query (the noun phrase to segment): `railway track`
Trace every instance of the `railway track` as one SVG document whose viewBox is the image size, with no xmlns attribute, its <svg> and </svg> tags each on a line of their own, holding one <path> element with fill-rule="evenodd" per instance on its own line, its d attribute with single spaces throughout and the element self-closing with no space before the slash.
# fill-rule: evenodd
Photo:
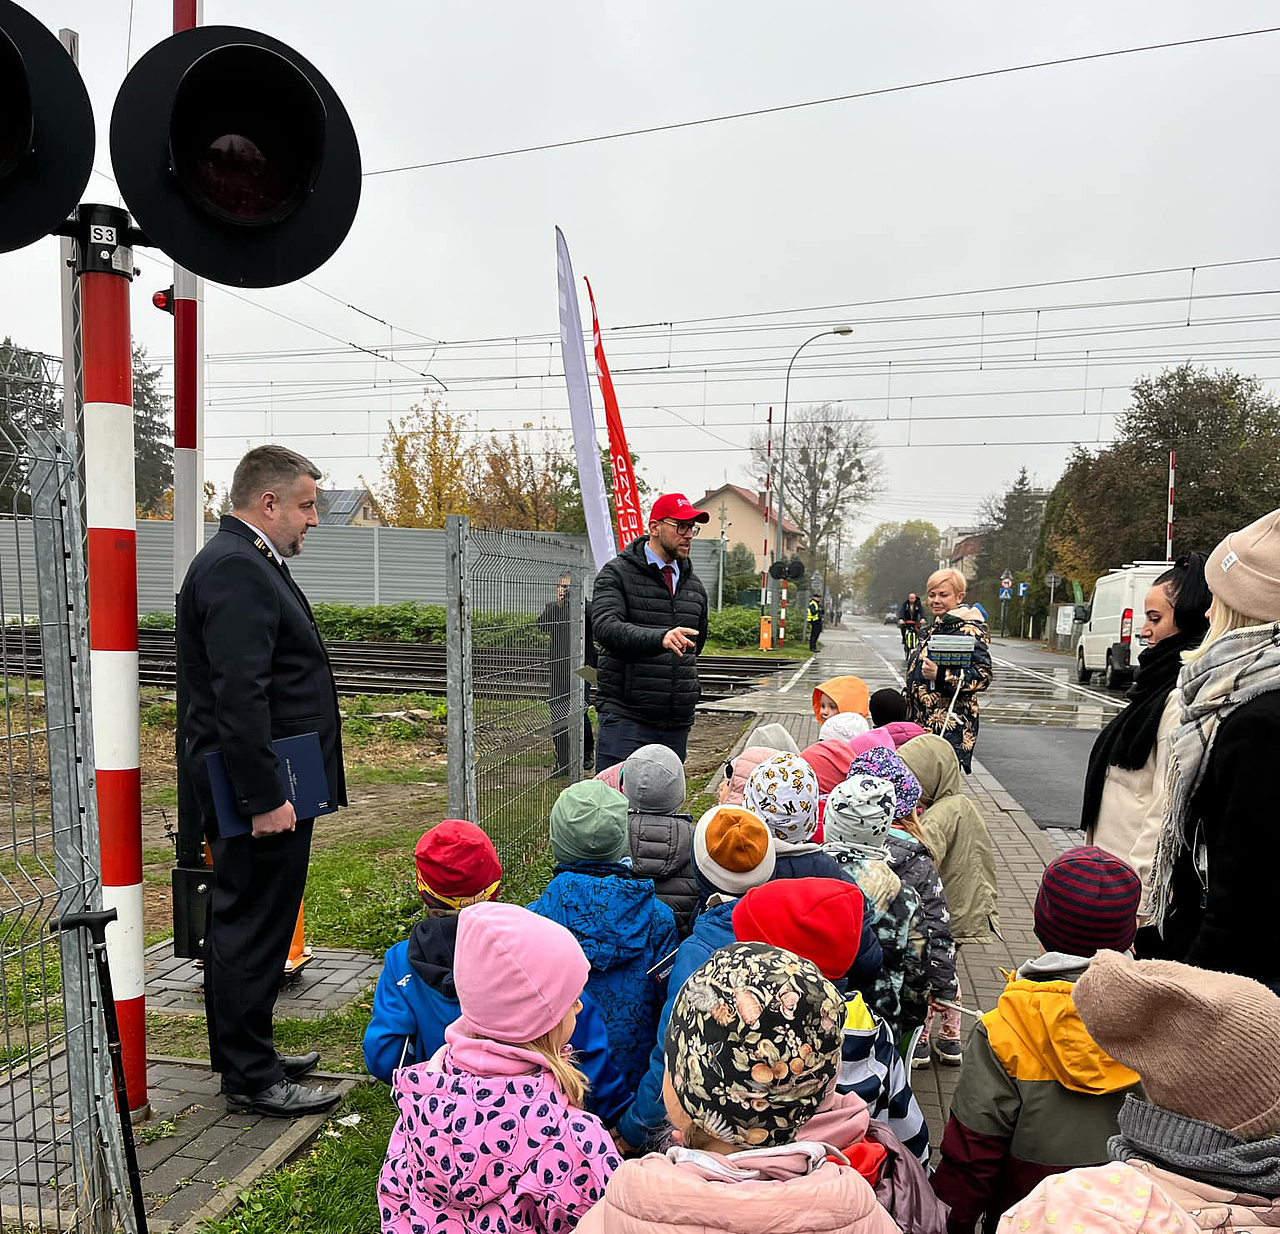
<svg viewBox="0 0 1280 1234">
<path fill-rule="evenodd" d="M 444 697 L 447 690 L 447 653 L 443 645 L 333 641 L 326 643 L 340 695 L 426 693 Z M 482 698 L 539 697 L 549 689 L 549 674 L 545 653 L 529 648 L 475 647 L 472 656 L 476 696 Z M 750 689 L 794 663 L 788 660 L 774 661 L 745 656 L 705 655 L 698 660 L 704 701 L 723 699 Z M 139 629 L 139 678 L 142 685 L 172 689 L 175 685 L 175 644 L 172 630 Z M 0 647 L 5 676 L 42 675 L 39 627 L 6 627 Z"/>
</svg>

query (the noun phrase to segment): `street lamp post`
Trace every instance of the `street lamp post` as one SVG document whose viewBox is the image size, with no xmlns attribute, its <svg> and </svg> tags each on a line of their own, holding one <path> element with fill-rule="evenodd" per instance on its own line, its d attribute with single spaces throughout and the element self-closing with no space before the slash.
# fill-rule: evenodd
<svg viewBox="0 0 1280 1234">
<path fill-rule="evenodd" d="M 789 385 L 792 367 L 803 349 L 816 340 L 830 335 L 849 336 L 853 331 L 851 326 L 846 324 L 836 326 L 818 333 L 803 341 L 793 354 L 787 368 L 784 396 L 784 408 L 778 482 L 778 502 L 775 535 L 775 559 L 779 559 L 782 554 L 783 546 L 781 528 L 785 490 L 786 437 L 789 400 Z"/>
</svg>

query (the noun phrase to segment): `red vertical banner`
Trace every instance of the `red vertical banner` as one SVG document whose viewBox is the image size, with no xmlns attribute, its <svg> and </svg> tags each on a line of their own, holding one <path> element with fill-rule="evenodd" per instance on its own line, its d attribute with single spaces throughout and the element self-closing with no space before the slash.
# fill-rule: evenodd
<svg viewBox="0 0 1280 1234">
<path fill-rule="evenodd" d="M 620 547 L 625 547 L 644 533 L 639 497 L 631 456 L 627 444 L 619 407 L 604 351 L 594 296 L 588 279 L 584 278 L 592 306 L 594 350 L 598 379 L 605 407 L 611 460 L 616 515 Z"/>
</svg>

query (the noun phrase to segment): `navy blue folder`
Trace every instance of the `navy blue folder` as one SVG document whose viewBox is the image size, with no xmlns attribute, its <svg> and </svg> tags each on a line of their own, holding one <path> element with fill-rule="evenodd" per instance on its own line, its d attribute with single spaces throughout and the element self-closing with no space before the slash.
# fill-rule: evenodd
<svg viewBox="0 0 1280 1234">
<path fill-rule="evenodd" d="M 308 733 L 274 740 L 271 747 L 278 758 L 281 783 L 298 819 L 305 819 L 336 811 L 337 806 L 332 802 L 318 733 Z M 207 771 L 220 833 L 224 838 L 252 833 L 252 820 L 238 809 L 236 795 L 227 773 L 224 755 L 220 749 L 206 755 Z"/>
</svg>

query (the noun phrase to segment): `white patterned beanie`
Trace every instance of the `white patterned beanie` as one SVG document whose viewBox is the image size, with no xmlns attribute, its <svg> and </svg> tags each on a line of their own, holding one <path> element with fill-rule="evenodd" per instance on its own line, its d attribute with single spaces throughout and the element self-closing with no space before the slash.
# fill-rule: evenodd
<svg viewBox="0 0 1280 1234">
<path fill-rule="evenodd" d="M 860 856 L 883 860 L 887 858 L 886 838 L 896 815 L 896 793 L 892 782 L 864 772 L 856 772 L 834 788 L 828 796 L 824 818 L 824 839 L 826 843 L 847 847 Z"/>
<path fill-rule="evenodd" d="M 761 763 L 752 771 L 743 792 L 743 806 L 761 816 L 776 841 L 797 844 L 811 841 L 819 822 L 818 802 L 819 788 L 817 777 L 810 765 L 800 755 L 783 752 Z"/>
</svg>

